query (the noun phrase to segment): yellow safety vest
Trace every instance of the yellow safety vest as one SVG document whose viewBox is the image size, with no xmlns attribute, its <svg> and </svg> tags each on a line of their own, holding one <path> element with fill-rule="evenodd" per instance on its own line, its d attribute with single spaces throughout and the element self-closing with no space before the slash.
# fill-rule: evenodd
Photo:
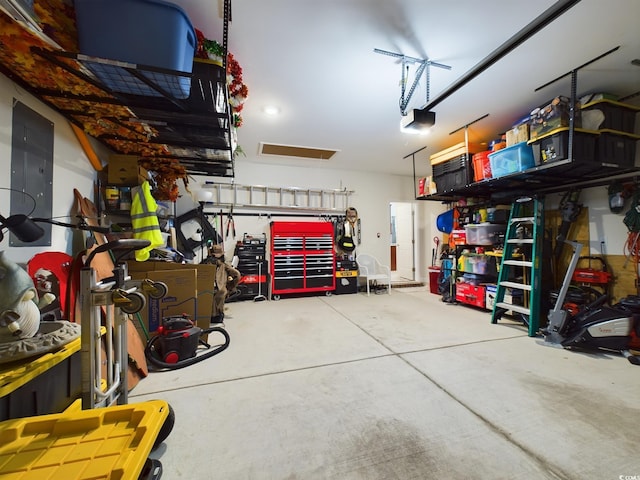
<svg viewBox="0 0 640 480">
<path fill-rule="evenodd" d="M 151 188 L 149 182 L 145 181 L 142 185 L 132 188 L 132 203 L 130 212 L 131 216 L 134 238 L 150 240 L 151 244 L 147 247 L 135 251 L 135 257 L 137 261 L 146 261 L 150 256 L 150 251 L 165 244 L 161 232 L 158 219 L 156 212 L 157 208 L 157 204 L 151 193 Z"/>
</svg>

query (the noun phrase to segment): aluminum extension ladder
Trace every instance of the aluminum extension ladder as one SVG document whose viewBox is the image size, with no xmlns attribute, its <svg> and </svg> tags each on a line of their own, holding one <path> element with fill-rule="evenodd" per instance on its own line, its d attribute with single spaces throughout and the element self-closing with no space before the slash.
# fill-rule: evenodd
<svg viewBox="0 0 640 480">
<path fill-rule="evenodd" d="M 510 311 L 517 315 L 528 327 L 528 335 L 532 337 L 537 335 L 540 321 L 541 297 L 541 271 L 542 249 L 544 234 L 544 199 L 526 197 L 517 200 L 512 204 L 505 237 L 505 241 L 498 279 L 495 302 L 491 317 L 491 323 L 495 324 L 506 312 Z M 517 304 L 505 302 L 505 293 L 507 288 L 522 292 L 523 304 Z M 511 298 L 519 298 L 515 294 Z"/>
</svg>

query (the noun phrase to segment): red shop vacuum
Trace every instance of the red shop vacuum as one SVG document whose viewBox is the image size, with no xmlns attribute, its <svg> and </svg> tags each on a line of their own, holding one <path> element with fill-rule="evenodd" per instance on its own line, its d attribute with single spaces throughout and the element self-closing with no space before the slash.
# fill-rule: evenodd
<svg viewBox="0 0 640 480">
<path fill-rule="evenodd" d="M 230 342 L 229 334 L 223 327 L 217 326 L 205 329 L 199 327 L 185 314 L 162 318 L 162 323 L 157 332 L 147 343 L 145 350 L 145 356 L 152 365 L 161 369 L 177 369 L 189 366 L 209 358 L 220 353 L 228 347 Z M 223 343 L 214 348 L 202 338 L 209 338 L 205 335 L 215 332 L 221 334 L 224 339 Z M 209 350 L 204 353 L 198 353 L 204 350 Z"/>
</svg>

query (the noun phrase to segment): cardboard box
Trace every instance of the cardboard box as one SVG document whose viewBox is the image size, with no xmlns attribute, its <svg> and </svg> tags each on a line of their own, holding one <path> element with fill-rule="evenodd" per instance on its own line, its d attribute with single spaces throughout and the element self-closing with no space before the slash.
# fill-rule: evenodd
<svg viewBox="0 0 640 480">
<path fill-rule="evenodd" d="M 432 176 L 428 176 L 426 177 L 420 177 L 418 184 L 418 195 L 421 196 L 431 195 L 437 193 L 436 186 Z"/>
<path fill-rule="evenodd" d="M 158 267 L 164 270 L 181 270 L 187 268 L 196 270 L 197 307 L 196 314 L 193 318 L 201 329 L 205 329 L 210 327 L 213 307 L 213 297 L 214 291 L 216 266 L 211 264 L 198 264 L 194 265 L 188 264 L 180 264 L 166 262 Z M 163 262 L 153 262 L 157 264 Z"/>
<path fill-rule="evenodd" d="M 138 165 L 138 156 L 132 155 L 110 155 L 108 162 L 108 183 L 116 185 L 137 185 L 141 184 L 148 178 L 148 171 Z"/>
<path fill-rule="evenodd" d="M 191 313 L 193 319 L 200 328 L 205 329 L 210 327 L 213 305 L 213 298 L 216 266 L 209 264 L 181 264 L 169 262 L 153 261 L 140 262 L 134 261 L 128 261 L 127 264 L 130 275 L 135 279 L 145 278 L 147 273 L 157 271 L 196 270 L 196 311 Z M 173 294 L 170 289 L 169 294 Z"/>
<path fill-rule="evenodd" d="M 194 319 L 197 312 L 197 291 L 196 287 L 197 279 L 197 274 L 195 269 L 184 269 L 179 271 L 173 270 L 160 270 L 147 272 L 146 277 L 153 281 L 162 282 L 166 284 L 168 288 L 168 293 L 163 299 L 154 299 L 147 296 L 147 306 L 140 312 L 145 326 L 150 333 L 155 332 L 161 324 L 162 318 L 173 315 L 180 315 L 185 314 Z"/>
<path fill-rule="evenodd" d="M 512 128 L 506 132 L 506 146 L 509 147 L 522 142 L 527 142 L 529 139 L 529 123 L 522 123 Z"/>
</svg>

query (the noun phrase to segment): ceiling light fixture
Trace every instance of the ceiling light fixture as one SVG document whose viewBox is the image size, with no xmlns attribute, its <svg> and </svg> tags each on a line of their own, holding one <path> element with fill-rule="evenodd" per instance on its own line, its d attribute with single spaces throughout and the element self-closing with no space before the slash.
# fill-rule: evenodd
<svg viewBox="0 0 640 480">
<path fill-rule="evenodd" d="M 264 106 L 263 111 L 266 115 L 273 116 L 277 116 L 280 112 L 280 108 L 276 106 Z"/>
</svg>

